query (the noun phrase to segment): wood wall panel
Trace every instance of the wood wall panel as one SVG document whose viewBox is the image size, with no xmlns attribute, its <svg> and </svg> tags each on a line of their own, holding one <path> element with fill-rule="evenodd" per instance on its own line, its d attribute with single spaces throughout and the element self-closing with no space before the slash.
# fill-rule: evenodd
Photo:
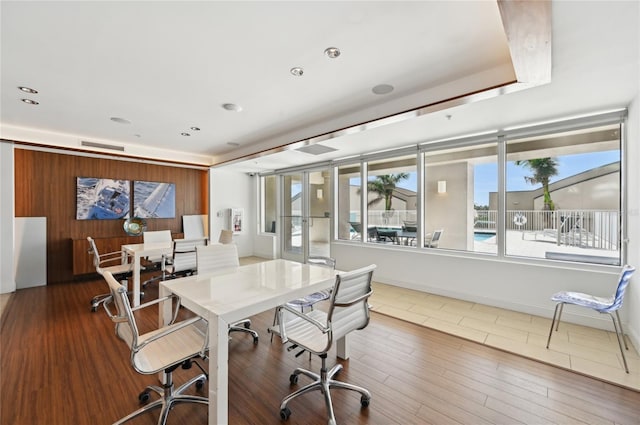
<svg viewBox="0 0 640 425">
<path fill-rule="evenodd" d="M 47 279 L 49 283 L 73 280 L 73 240 L 87 237 L 102 238 L 126 236 L 123 229 L 123 220 L 76 220 L 76 177 L 89 177 L 167 182 L 174 183 L 176 187 L 176 217 L 168 219 L 147 219 L 148 230 L 170 230 L 174 233 L 182 233 L 182 215 L 208 214 L 208 171 L 127 161 L 103 159 L 31 150 L 15 149 L 15 213 L 17 217 L 47 217 Z"/>
</svg>

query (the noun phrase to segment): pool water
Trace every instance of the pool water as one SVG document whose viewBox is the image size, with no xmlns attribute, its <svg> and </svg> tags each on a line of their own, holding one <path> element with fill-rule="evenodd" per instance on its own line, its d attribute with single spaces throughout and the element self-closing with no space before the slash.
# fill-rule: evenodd
<svg viewBox="0 0 640 425">
<path fill-rule="evenodd" d="M 490 233 L 474 232 L 474 240 L 477 241 L 481 242 L 486 241 L 486 240 L 495 236 L 495 233 Z"/>
</svg>

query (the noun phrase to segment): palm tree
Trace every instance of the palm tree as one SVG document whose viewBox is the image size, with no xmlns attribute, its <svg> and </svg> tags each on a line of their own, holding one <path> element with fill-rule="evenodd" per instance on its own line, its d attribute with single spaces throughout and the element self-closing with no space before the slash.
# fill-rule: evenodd
<svg viewBox="0 0 640 425">
<path fill-rule="evenodd" d="M 369 193 L 374 193 L 378 196 L 367 203 L 369 207 L 379 201 L 384 200 L 385 211 L 389 211 L 392 210 L 392 205 L 393 193 L 397 184 L 401 181 L 409 178 L 409 174 L 404 172 L 396 174 L 389 174 L 376 176 L 374 180 L 368 181 L 367 188 Z"/>
<path fill-rule="evenodd" d="M 555 206 L 551 198 L 549 190 L 549 182 L 550 178 L 558 174 L 558 164 L 555 158 L 546 157 L 544 158 L 531 159 L 529 160 L 515 161 L 515 164 L 519 166 L 521 165 L 529 169 L 533 172 L 533 176 L 524 176 L 525 181 L 530 184 L 541 184 L 543 188 L 544 200 L 544 210 L 555 210 Z"/>
</svg>

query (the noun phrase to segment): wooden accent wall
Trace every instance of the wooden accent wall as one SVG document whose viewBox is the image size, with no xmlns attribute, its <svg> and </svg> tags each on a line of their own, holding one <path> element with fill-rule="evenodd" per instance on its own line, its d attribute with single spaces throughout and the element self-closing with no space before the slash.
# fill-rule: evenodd
<svg viewBox="0 0 640 425">
<path fill-rule="evenodd" d="M 176 183 L 176 217 L 169 219 L 147 219 L 148 230 L 170 230 L 174 233 L 182 233 L 182 215 L 208 214 L 208 171 L 194 169 L 116 160 L 103 159 L 31 150 L 15 149 L 15 217 L 47 217 L 47 283 L 63 282 L 73 279 L 73 257 L 72 239 L 85 239 L 89 235 L 95 238 L 122 237 L 126 235 L 123 229 L 123 220 L 76 220 L 76 177 L 86 177 L 137 180 Z"/>
</svg>

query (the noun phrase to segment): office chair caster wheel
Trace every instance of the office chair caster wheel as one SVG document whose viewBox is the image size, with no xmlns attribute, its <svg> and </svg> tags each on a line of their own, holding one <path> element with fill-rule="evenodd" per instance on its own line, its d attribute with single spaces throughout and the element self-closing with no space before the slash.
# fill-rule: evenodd
<svg viewBox="0 0 640 425">
<path fill-rule="evenodd" d="M 362 396 L 360 402 L 362 407 L 365 408 L 369 406 L 370 402 L 370 398 L 365 396 Z"/>
<path fill-rule="evenodd" d="M 291 374 L 289 380 L 291 385 L 293 385 L 297 384 L 298 380 L 298 375 L 296 374 Z"/>
<path fill-rule="evenodd" d="M 253 342 L 254 344 L 258 344 L 259 339 L 260 338 L 256 336 L 254 337 L 253 338 Z"/>
<path fill-rule="evenodd" d="M 196 381 L 195 386 L 197 390 L 201 390 L 204 387 L 205 383 L 204 379 L 199 379 L 201 380 Z"/>
<path fill-rule="evenodd" d="M 290 417 L 291 413 L 290 409 L 287 407 L 286 407 L 280 410 L 280 416 L 281 420 L 286 421 Z"/>
<path fill-rule="evenodd" d="M 96 312 L 97 310 L 97 306 L 92 306 L 91 308 L 91 312 Z"/>
<path fill-rule="evenodd" d="M 148 391 L 144 391 L 139 394 L 138 398 L 141 404 L 146 403 L 150 400 L 150 395 Z"/>
<path fill-rule="evenodd" d="M 249 322 L 245 322 L 244 325 L 245 329 L 250 329 L 250 324 Z"/>
</svg>

